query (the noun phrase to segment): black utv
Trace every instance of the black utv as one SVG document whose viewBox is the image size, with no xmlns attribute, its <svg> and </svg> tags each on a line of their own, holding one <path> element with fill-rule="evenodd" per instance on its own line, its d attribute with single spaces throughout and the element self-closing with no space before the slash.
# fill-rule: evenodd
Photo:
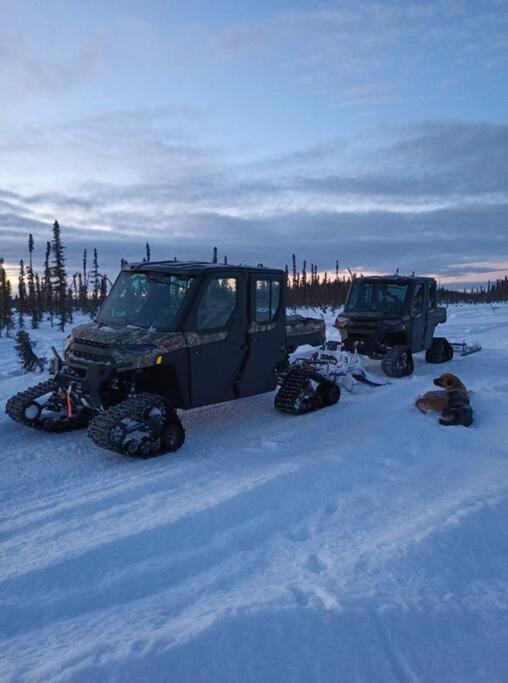
<svg viewBox="0 0 508 683">
<path fill-rule="evenodd" d="M 50 431 L 64 431 L 89 425 L 88 435 L 97 445 L 126 454 L 144 457 L 178 449 L 184 441 L 184 430 L 176 411 L 240 398 L 273 390 L 282 376 L 284 390 L 277 395 L 276 409 L 291 413 L 308 412 L 336 402 L 339 398 L 334 384 L 309 372 L 287 372 L 289 353 L 301 345 L 321 346 L 325 340 L 324 320 L 299 316 L 287 317 L 285 303 L 285 275 L 282 270 L 217 264 L 169 261 L 132 264 L 124 267 L 95 320 L 75 328 L 65 341 L 63 359 L 55 352 L 54 377 L 9 399 L 5 411 L 14 420 L 29 426 Z"/>
<path fill-rule="evenodd" d="M 453 359 L 453 347 L 444 337 L 433 337 L 436 325 L 447 322 L 446 309 L 437 305 L 437 288 L 435 279 L 424 277 L 375 276 L 355 278 L 352 282 L 345 303 L 344 310 L 336 319 L 335 326 L 339 329 L 344 348 L 350 351 L 357 351 L 372 358 L 381 359 L 382 372 L 391 377 L 402 377 L 410 374 L 414 371 L 413 353 L 425 350 L 427 363 L 441 363 Z"/>
</svg>

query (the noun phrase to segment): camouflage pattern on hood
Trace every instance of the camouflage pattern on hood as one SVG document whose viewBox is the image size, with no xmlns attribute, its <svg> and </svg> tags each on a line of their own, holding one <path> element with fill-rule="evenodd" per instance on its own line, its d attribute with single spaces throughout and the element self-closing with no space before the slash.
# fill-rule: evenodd
<svg viewBox="0 0 508 683">
<path fill-rule="evenodd" d="M 167 332 L 130 326 L 119 328 L 114 328 L 94 322 L 90 322 L 75 328 L 72 332 L 71 342 L 65 354 L 67 360 L 85 361 L 109 363 L 113 362 L 120 367 L 127 366 L 134 368 L 140 368 L 154 365 L 157 356 L 180 350 L 186 347 L 185 336 L 180 332 Z"/>
<path fill-rule="evenodd" d="M 114 328 L 94 322 L 90 322 L 75 328 L 72 332 L 70 342 L 65 351 L 65 360 L 80 362 L 113 363 L 120 367 L 138 368 L 149 367 L 155 364 L 157 356 L 164 355 L 189 347 L 194 347 L 224 340 L 227 336 L 227 332 L 198 334 L 194 332 L 169 332 L 132 326 Z"/>
</svg>

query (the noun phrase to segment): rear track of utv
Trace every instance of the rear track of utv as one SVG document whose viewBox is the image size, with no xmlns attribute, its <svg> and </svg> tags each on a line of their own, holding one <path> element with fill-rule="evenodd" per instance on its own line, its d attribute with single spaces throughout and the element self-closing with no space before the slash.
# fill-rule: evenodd
<svg viewBox="0 0 508 683">
<path fill-rule="evenodd" d="M 290 369 L 283 381 L 274 401 L 275 407 L 279 411 L 295 415 L 306 414 L 337 403 L 340 398 L 340 390 L 339 386 L 314 372 L 295 367 Z"/>
</svg>

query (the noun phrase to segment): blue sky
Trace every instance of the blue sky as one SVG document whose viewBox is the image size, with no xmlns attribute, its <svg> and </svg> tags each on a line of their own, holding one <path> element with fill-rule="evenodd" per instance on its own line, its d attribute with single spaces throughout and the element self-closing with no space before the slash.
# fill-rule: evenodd
<svg viewBox="0 0 508 683">
<path fill-rule="evenodd" d="M 67 236 L 69 271 L 78 265 L 82 248 L 97 246 L 104 269 L 114 272 L 121 258 L 141 258 L 145 241 L 151 241 L 153 258 L 208 258 L 214 245 L 232 261 L 285 265 L 293 252 L 324 270 L 333 270 L 336 257 L 342 266 L 365 272 L 414 271 L 435 274 L 444 282 L 484 281 L 508 271 L 508 0 L 401 2 L 111 2 L 0 2 L 0 253 L 11 267 L 21 258 L 26 232 L 33 231 L 40 261 L 53 218 L 58 218 Z"/>
</svg>

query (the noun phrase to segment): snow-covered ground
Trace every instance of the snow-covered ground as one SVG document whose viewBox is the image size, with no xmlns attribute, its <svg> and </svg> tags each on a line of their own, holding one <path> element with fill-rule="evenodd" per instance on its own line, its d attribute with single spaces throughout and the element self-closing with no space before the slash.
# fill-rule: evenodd
<svg viewBox="0 0 508 683">
<path fill-rule="evenodd" d="M 19 374 L 10 340 L 0 339 L 0 439 L 2 459 L 0 490 L 0 680 L 4 681 L 276 681 L 507 681 L 508 666 L 508 305 L 449 308 L 449 321 L 442 331 L 449 339 L 475 338 L 485 350 L 442 366 L 430 366 L 417 354 L 415 375 L 376 389 L 363 386 L 343 395 L 339 405 L 300 418 L 276 413 L 270 394 L 184 413 L 187 442 L 178 454 L 139 462 L 96 448 L 82 432 L 52 436 L 15 425 L 2 412 L 7 397 L 39 380 L 36 376 Z M 475 424 L 470 429 L 440 427 L 435 416 L 420 414 L 413 405 L 415 395 L 433 388 L 431 379 L 446 369 L 457 373 L 474 392 Z M 33 334 L 42 352 L 61 335 L 45 330 Z"/>
</svg>

